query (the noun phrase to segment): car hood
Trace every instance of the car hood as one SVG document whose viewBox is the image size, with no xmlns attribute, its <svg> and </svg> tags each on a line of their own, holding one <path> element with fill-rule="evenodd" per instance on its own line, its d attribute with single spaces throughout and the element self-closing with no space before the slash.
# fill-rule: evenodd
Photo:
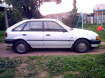
<svg viewBox="0 0 105 78">
<path fill-rule="evenodd" d="M 76 35 L 82 36 L 80 35 L 91 36 L 98 36 L 98 34 L 92 31 L 83 29 L 73 28 L 71 32 Z"/>
</svg>

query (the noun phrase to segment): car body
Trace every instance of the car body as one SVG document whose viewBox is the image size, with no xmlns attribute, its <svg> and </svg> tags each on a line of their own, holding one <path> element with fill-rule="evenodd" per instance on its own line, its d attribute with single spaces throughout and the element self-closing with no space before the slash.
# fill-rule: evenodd
<svg viewBox="0 0 105 78">
<path fill-rule="evenodd" d="M 79 29 L 75 28 L 71 28 L 67 26 L 61 22 L 55 19 L 26 19 L 28 20 L 24 20 L 20 22 L 19 22 L 12 26 L 7 29 L 6 32 L 5 42 L 9 44 L 12 44 L 13 48 L 13 50 L 19 53 L 24 53 L 28 52 L 29 48 L 71 48 L 79 52 L 84 52 L 88 51 L 91 47 L 97 47 L 100 43 L 101 42 L 99 36 L 95 32 L 87 30 Z"/>
</svg>

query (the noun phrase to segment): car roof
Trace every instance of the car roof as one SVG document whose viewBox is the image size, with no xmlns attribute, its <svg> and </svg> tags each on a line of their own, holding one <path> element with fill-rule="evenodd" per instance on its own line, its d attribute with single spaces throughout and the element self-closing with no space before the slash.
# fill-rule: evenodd
<svg viewBox="0 0 105 78">
<path fill-rule="evenodd" d="M 46 18 L 43 18 L 39 19 L 27 19 L 22 21 L 59 21 L 56 19 L 52 19 Z"/>
</svg>

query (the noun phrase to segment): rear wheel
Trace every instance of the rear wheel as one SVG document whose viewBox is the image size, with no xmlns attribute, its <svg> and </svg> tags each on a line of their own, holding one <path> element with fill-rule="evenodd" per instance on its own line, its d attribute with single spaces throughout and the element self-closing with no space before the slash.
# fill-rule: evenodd
<svg viewBox="0 0 105 78">
<path fill-rule="evenodd" d="M 74 44 L 73 49 L 78 52 L 82 53 L 86 52 L 90 49 L 90 45 L 88 41 L 84 39 L 81 39 L 79 40 Z"/>
<path fill-rule="evenodd" d="M 29 46 L 25 41 L 21 40 L 19 41 L 17 41 L 17 42 L 13 44 L 13 50 L 18 53 L 20 54 L 27 53 L 29 50 Z"/>
</svg>

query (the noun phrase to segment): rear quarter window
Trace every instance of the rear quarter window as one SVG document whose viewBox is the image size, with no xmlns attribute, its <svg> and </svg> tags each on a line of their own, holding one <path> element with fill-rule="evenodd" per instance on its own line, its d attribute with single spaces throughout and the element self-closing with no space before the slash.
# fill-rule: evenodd
<svg viewBox="0 0 105 78">
<path fill-rule="evenodd" d="M 13 31 L 21 31 L 24 27 L 26 23 L 22 23 L 24 24 L 21 24 L 13 29 Z"/>
</svg>

